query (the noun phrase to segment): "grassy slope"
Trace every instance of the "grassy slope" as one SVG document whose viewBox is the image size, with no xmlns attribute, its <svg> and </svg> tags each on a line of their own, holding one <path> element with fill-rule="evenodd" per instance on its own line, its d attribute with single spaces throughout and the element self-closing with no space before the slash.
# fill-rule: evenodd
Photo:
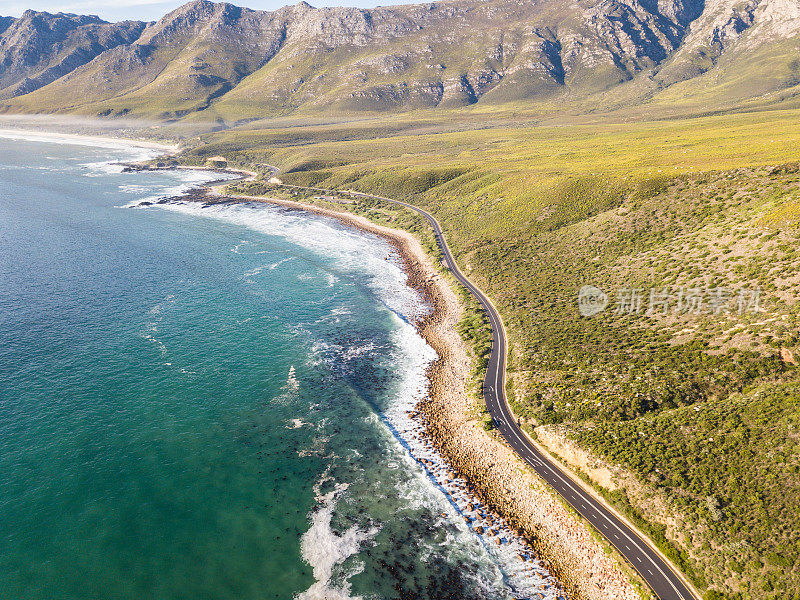
<svg viewBox="0 0 800 600">
<path fill-rule="evenodd" d="M 728 54 L 723 55 L 718 64 L 702 75 L 671 85 L 654 96 L 654 103 L 664 106 L 687 102 L 695 106 L 733 106 L 744 102 L 769 104 L 780 102 L 783 98 L 797 96 L 800 81 L 800 38 L 775 40 L 750 51 L 735 48 Z"/>
<path fill-rule="evenodd" d="M 268 163 L 280 166 L 286 182 L 363 190 L 408 199 L 433 211 L 442 222 L 460 264 L 493 296 L 511 330 L 511 390 L 518 409 L 531 423 L 562 423 L 577 441 L 635 472 L 643 485 L 662 494 L 684 527 L 657 525 L 684 555 L 678 558 L 702 585 L 746 598 L 799 598 L 800 485 L 796 430 L 800 417 L 795 369 L 776 357 L 781 346 L 796 351 L 797 311 L 795 304 L 800 183 L 796 170 L 765 168 L 798 159 L 798 111 L 777 111 L 647 122 L 549 121 L 545 124 L 509 127 L 508 122 L 532 121 L 537 115 L 483 110 L 479 120 L 486 129 L 468 129 L 478 111 L 455 111 L 446 123 L 426 114 L 381 121 L 285 126 L 210 135 L 187 156 L 195 161 L 220 152 L 249 165 Z M 594 319 L 581 318 L 576 311 L 576 290 L 587 281 L 612 290 L 624 285 L 688 287 L 761 287 L 764 314 L 687 316 L 670 318 L 616 316 L 611 310 Z M 616 501 L 628 504 L 624 492 L 616 492 Z M 653 519 L 646 505 L 634 509 Z"/>
</svg>

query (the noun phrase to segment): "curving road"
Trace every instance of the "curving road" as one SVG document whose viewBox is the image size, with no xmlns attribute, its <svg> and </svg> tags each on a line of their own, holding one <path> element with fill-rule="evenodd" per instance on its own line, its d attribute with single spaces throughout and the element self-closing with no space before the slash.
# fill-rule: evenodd
<svg viewBox="0 0 800 600">
<path fill-rule="evenodd" d="M 472 293 L 484 308 L 492 327 L 492 349 L 483 388 L 486 405 L 500 434 L 524 461 L 543 479 L 552 486 L 567 503 L 596 529 L 632 566 L 660 600 L 697 600 L 697 596 L 676 571 L 674 567 L 655 550 L 630 526 L 584 488 L 547 455 L 540 451 L 521 429 L 510 408 L 505 393 L 505 379 L 507 348 L 507 336 L 498 312 L 491 302 L 460 270 L 444 238 L 441 226 L 431 214 L 411 204 L 379 196 L 349 191 L 350 196 L 384 201 L 411 209 L 426 219 L 433 229 L 446 266 L 460 283 Z M 335 194 L 341 191 L 285 185 L 283 186 Z"/>
</svg>

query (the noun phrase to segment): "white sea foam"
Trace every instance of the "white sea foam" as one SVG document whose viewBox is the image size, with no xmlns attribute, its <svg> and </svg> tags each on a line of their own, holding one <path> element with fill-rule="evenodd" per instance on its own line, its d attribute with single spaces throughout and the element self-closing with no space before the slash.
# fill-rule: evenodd
<svg viewBox="0 0 800 600">
<path fill-rule="evenodd" d="M 171 294 L 165 297 L 163 301 L 151 308 L 147 313 L 151 318 L 147 323 L 144 330 L 141 334 L 142 337 L 152 343 L 158 348 L 161 357 L 165 357 L 168 353 L 168 348 L 160 338 L 160 323 L 163 318 L 163 313 L 166 307 L 167 307 L 175 302 L 175 296 Z M 165 365 L 170 366 L 173 364 L 167 361 Z"/>
<path fill-rule="evenodd" d="M 86 171 L 82 174 L 86 177 L 106 177 L 110 175 L 117 175 L 123 173 L 124 167 L 115 160 L 106 160 L 104 161 L 100 161 L 84 163 L 80 166 Z"/>
<path fill-rule="evenodd" d="M 414 320 L 427 312 L 417 292 L 406 285 L 408 277 L 397 254 L 379 237 L 346 228 L 333 219 L 310 216 L 272 207 L 244 204 L 202 206 L 191 202 L 158 205 L 166 209 L 206 217 L 210 217 L 241 225 L 260 232 L 282 237 L 315 253 L 333 258 L 337 274 L 367 277 L 369 286 L 388 308 L 406 320 Z M 328 278 L 330 285 L 336 280 Z"/>
<path fill-rule="evenodd" d="M 372 538 L 378 531 L 377 527 L 366 530 L 353 526 L 341 533 L 335 532 L 330 526 L 337 500 L 347 491 L 347 484 L 339 483 L 327 494 L 317 496 L 318 506 L 310 517 L 310 529 L 301 537 L 301 550 L 303 558 L 312 568 L 316 582 L 309 588 L 296 596 L 297 600 L 360 600 L 360 596 L 351 596 L 349 578 L 358 573 L 363 568 L 363 564 L 359 564 L 348 570 L 342 568 L 344 562 L 358 552 L 363 544 Z M 320 482 L 326 479 L 326 474 Z"/>
<path fill-rule="evenodd" d="M 121 192 L 132 194 L 138 194 L 147 193 L 153 190 L 151 186 L 139 184 L 129 184 L 127 185 L 120 185 L 119 188 Z"/>
<path fill-rule="evenodd" d="M 299 390 L 299 383 L 297 379 L 294 365 L 291 365 L 288 374 L 286 385 L 288 389 L 295 391 Z"/>
<path fill-rule="evenodd" d="M 160 171 L 169 173 L 174 177 L 188 184 L 198 184 L 213 181 L 231 179 L 237 179 L 239 175 L 199 169 L 180 168 L 182 169 L 173 169 L 166 171 Z"/>
<path fill-rule="evenodd" d="M 180 169 L 156 171 L 172 180 L 168 183 L 147 185 L 143 184 L 123 184 L 119 186 L 120 190 L 127 193 L 148 194 L 120 206 L 122 208 L 145 208 L 162 199 L 180 196 L 197 187 L 208 182 L 234 178 L 235 175 L 220 173 L 204 170 Z M 122 173 L 123 167 L 114 161 L 104 161 L 106 162 L 87 163 L 83 166 L 89 170 L 85 175 L 89 177 L 97 177 L 106 176 L 112 173 Z"/>
<path fill-rule="evenodd" d="M 282 392 L 276 396 L 272 398 L 271 403 L 277 405 L 290 405 L 297 401 L 299 397 L 300 387 L 300 383 L 297 377 L 294 365 L 291 365 L 288 372 L 286 381 L 282 388 Z M 297 418 L 295 421 L 299 421 Z"/>
<path fill-rule="evenodd" d="M 256 249 L 264 244 L 262 244 L 251 240 L 242 240 L 231 248 L 231 252 L 238 254 L 255 254 L 253 255 L 262 254 L 273 254 L 277 251 L 268 249 L 262 250 Z"/>
</svg>

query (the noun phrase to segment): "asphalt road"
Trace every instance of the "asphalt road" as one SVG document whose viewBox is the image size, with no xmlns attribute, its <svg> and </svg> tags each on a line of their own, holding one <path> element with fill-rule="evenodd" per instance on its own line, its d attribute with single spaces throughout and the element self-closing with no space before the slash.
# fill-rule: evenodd
<svg viewBox="0 0 800 600">
<path fill-rule="evenodd" d="M 697 600 L 696 596 L 677 573 L 672 565 L 646 543 L 641 536 L 578 483 L 548 456 L 539 451 L 520 428 L 508 404 L 505 392 L 505 379 L 507 348 L 506 333 L 498 312 L 487 297 L 460 271 L 445 240 L 439 223 L 431 214 L 411 204 L 375 195 L 350 192 L 350 196 L 377 199 L 406 207 L 424 217 L 433 229 L 446 266 L 460 283 L 472 293 L 484 308 L 492 327 L 492 349 L 483 388 L 486 405 L 500 434 L 522 459 L 564 499 L 568 504 L 594 527 L 629 562 L 660 600 Z M 331 190 L 304 187 L 326 193 L 342 193 Z"/>
</svg>

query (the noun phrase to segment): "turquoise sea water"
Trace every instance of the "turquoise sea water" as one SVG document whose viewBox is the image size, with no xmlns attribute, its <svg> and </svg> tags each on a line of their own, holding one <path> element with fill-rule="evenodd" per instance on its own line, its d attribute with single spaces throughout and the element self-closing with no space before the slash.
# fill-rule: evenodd
<svg viewBox="0 0 800 600">
<path fill-rule="evenodd" d="M 200 206 L 186 203 L 135 209 L 140 200 L 169 195 L 204 177 L 195 173 L 122 173 L 108 161 L 136 158 L 143 151 L 36 141 L 0 139 L 0 597 L 18 599 L 209 599 L 480 598 L 549 597 L 556 592 L 539 569 L 520 577 L 514 549 L 504 552 L 468 530 L 454 500 L 411 459 L 412 440 L 402 435 L 412 427 L 403 414 L 425 391 L 425 368 L 435 356 L 410 323 L 427 308 L 406 282 L 398 258 L 388 243 L 324 218 L 262 205 Z"/>
</svg>

